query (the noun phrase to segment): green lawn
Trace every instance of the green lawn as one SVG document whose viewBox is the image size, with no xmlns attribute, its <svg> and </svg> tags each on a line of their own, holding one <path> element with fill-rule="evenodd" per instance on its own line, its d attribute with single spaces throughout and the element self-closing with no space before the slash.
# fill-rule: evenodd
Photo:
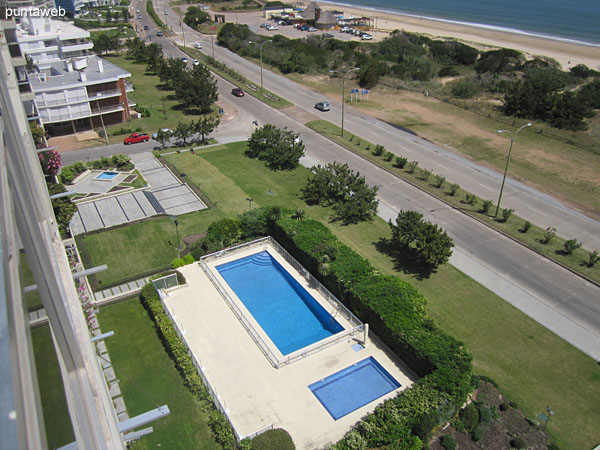
<svg viewBox="0 0 600 450">
<path fill-rule="evenodd" d="M 450 196 L 450 185 L 454 180 L 444 181 L 440 188 L 435 187 L 435 172 L 425 179 L 424 172 L 425 167 L 416 169 L 412 174 L 408 172 L 407 167 L 400 169 L 395 166 L 395 158 L 388 162 L 381 156 L 374 156 L 373 151 L 376 144 L 367 141 L 345 130 L 343 139 L 341 135 L 341 129 L 335 125 L 325 120 L 318 120 L 305 123 L 308 127 L 382 167 L 423 190 L 480 220 L 549 258 L 566 266 L 578 273 L 600 283 L 600 262 L 590 269 L 586 264 L 589 258 L 589 251 L 582 248 L 576 249 L 570 256 L 563 253 L 565 239 L 556 236 L 548 245 L 541 242 L 544 235 L 545 229 L 534 225 L 525 233 L 521 232 L 526 221 L 516 215 L 512 215 L 507 222 L 502 222 L 492 217 L 495 212 L 495 204 L 491 207 L 488 213 L 483 213 L 481 209 L 483 201 L 493 199 L 479 198 L 473 205 L 465 203 L 465 196 L 468 192 L 459 188 L 454 196 Z M 498 214 L 502 218 L 502 207 Z"/>
<path fill-rule="evenodd" d="M 102 308 L 99 315 L 99 321 L 103 330 L 114 330 L 115 335 L 107 339 L 106 343 L 126 406 L 130 418 L 165 404 L 169 406 L 170 415 L 155 421 L 150 424 L 154 430 L 151 434 L 142 438 L 136 448 L 160 448 L 177 450 L 204 449 L 209 450 L 222 448 L 214 440 L 207 422 L 209 407 L 192 395 L 183 383 L 182 378 L 162 345 L 151 320 L 138 298 L 128 300 Z"/>
<path fill-rule="evenodd" d="M 57 448 L 75 441 L 66 400 L 59 366 L 49 326 L 44 326 L 33 329 L 31 333 L 37 374 L 47 438 L 48 448 Z"/>
<path fill-rule="evenodd" d="M 301 208 L 310 216 L 326 223 L 340 239 L 368 259 L 383 273 L 396 275 L 411 282 L 428 298 L 431 314 L 443 328 L 465 343 L 474 356 L 475 372 L 492 377 L 511 400 L 516 401 L 530 418 L 550 405 L 557 414 L 547 428 L 563 449 L 580 450 L 597 444 L 597 419 L 600 415 L 600 368 L 595 362 L 450 265 L 443 266 L 431 277 L 421 280 L 412 275 L 396 272 L 392 259 L 376 251 L 375 244 L 380 238 L 389 236 L 388 225 L 382 220 L 350 226 L 328 223 L 330 210 L 320 207 L 309 207 L 297 196 L 309 172 L 302 166 L 291 172 L 274 172 L 266 168 L 262 162 L 243 157 L 243 143 L 209 148 L 190 154 L 170 155 L 165 159 L 187 174 L 187 179 L 198 185 L 216 205 L 216 209 L 179 217 L 183 234 L 202 233 L 212 220 L 238 213 L 248 208 L 247 196 L 254 199 L 253 206 L 279 205 L 294 209 Z M 127 251 L 105 252 L 105 260 L 96 262 L 134 269 L 139 262 L 147 266 L 151 258 L 157 266 L 169 263 L 172 257 L 160 254 L 149 256 L 157 236 L 150 221 L 135 226 L 137 231 L 128 238 L 134 240 L 129 245 L 136 248 L 134 257 L 130 258 Z M 112 240 L 121 240 L 124 232 L 120 229 L 86 237 L 85 246 L 94 238 L 96 249 L 112 246 Z M 90 254 L 96 251 L 88 247 Z"/>
</svg>

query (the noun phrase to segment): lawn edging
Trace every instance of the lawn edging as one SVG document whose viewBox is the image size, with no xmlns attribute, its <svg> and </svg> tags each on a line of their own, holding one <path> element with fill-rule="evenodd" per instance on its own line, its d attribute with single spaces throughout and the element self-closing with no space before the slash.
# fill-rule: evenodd
<svg viewBox="0 0 600 450">
<path fill-rule="evenodd" d="M 524 247 L 530 250 L 576 275 L 597 286 L 600 287 L 600 280 L 597 280 L 567 265 L 560 261 L 545 254 L 501 229 L 486 221 L 478 217 L 470 211 L 460 208 L 440 196 L 436 195 L 420 186 L 408 177 L 404 177 L 387 167 L 378 160 L 369 158 L 357 151 L 349 145 L 345 145 L 343 141 L 334 139 L 327 133 L 320 131 L 314 127 L 314 122 L 327 122 L 332 128 L 336 126 L 324 120 L 306 122 L 305 126 L 318 133 L 322 136 L 337 144 L 342 146 L 361 158 L 373 164 L 390 174 L 406 182 L 412 186 L 425 193 L 434 197 L 455 210 L 472 218 L 480 223 L 485 225 Z M 374 147 L 375 145 L 353 134 L 351 135 Z"/>
</svg>

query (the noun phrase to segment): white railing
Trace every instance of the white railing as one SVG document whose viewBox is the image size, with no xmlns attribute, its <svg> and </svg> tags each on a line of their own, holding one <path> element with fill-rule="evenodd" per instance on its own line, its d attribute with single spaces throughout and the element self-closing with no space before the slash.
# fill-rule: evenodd
<svg viewBox="0 0 600 450">
<path fill-rule="evenodd" d="M 336 344 L 364 331 L 364 324 L 332 294 L 306 269 L 277 242 L 271 236 L 235 246 L 201 257 L 199 264 L 203 271 L 263 353 L 276 369 L 293 363 Z M 299 274 L 303 275 L 312 286 L 316 286 L 316 290 L 333 306 L 334 312 L 330 314 L 334 317 L 337 313 L 344 317 L 353 327 L 322 340 L 279 359 L 262 338 L 251 322 L 244 314 L 235 301 L 224 288 L 219 280 L 214 277 L 206 263 L 222 257 L 239 253 L 249 248 L 262 246 L 266 249 L 269 244 L 293 267 L 297 270 Z"/>
</svg>

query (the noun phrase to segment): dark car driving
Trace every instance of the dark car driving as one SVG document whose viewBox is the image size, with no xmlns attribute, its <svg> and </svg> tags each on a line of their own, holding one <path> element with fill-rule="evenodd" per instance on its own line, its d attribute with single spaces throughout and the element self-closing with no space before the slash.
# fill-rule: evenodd
<svg viewBox="0 0 600 450">
<path fill-rule="evenodd" d="M 243 90 L 240 88 L 233 88 L 231 92 L 234 96 L 238 97 L 242 97 L 245 95 Z"/>
</svg>

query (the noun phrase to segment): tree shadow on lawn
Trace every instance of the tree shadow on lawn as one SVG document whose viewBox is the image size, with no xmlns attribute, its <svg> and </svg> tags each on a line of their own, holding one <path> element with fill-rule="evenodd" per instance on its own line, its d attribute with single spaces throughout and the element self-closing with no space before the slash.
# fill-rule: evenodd
<svg viewBox="0 0 600 450">
<path fill-rule="evenodd" d="M 389 239 L 381 237 L 378 241 L 373 243 L 377 251 L 392 258 L 394 261 L 394 270 L 407 274 L 413 275 L 420 281 L 427 279 L 433 274 L 437 272 L 436 268 L 420 263 L 411 253 L 409 248 L 406 252 L 401 252 L 392 246 Z"/>
</svg>

